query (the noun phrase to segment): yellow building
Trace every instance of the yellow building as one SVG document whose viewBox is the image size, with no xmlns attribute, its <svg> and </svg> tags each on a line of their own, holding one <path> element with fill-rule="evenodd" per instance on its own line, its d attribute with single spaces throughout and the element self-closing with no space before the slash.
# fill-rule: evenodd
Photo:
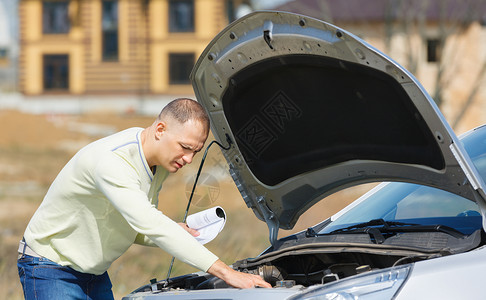
<svg viewBox="0 0 486 300">
<path fill-rule="evenodd" d="M 227 23 L 227 4 L 231 1 L 217 0 L 21 0 L 19 6 L 20 32 L 20 90 L 27 95 L 36 95 L 57 93 L 72 94 L 128 93 L 179 94 L 193 93 L 189 80 L 189 74 L 197 58 L 209 42 Z"/>
</svg>

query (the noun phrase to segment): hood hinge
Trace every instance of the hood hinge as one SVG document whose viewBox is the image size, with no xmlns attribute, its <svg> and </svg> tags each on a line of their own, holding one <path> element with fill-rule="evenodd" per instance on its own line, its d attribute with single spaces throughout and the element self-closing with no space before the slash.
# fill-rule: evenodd
<svg viewBox="0 0 486 300">
<path fill-rule="evenodd" d="M 268 227 L 269 231 L 269 240 L 272 246 L 276 243 L 278 236 L 279 227 L 279 223 L 278 219 L 275 215 L 266 204 L 264 196 L 258 196 L 256 199 L 257 205 L 259 209 L 262 214 L 265 221 Z"/>
</svg>

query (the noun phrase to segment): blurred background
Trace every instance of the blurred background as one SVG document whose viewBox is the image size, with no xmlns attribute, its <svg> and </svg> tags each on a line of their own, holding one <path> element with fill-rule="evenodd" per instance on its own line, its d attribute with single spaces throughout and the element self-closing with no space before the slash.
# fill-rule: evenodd
<svg viewBox="0 0 486 300">
<path fill-rule="evenodd" d="M 360 37 L 395 60 L 415 75 L 435 101 L 454 130 L 459 134 L 486 122 L 486 0 L 268 0 L 264 1 L 238 0 L 0 0 L 0 299 L 23 299 L 16 266 L 16 251 L 26 225 L 58 172 L 76 151 L 91 141 L 133 126 L 147 127 L 167 102 L 178 97 L 194 97 L 189 75 L 196 60 L 213 37 L 229 23 L 254 10 L 269 9 L 300 13 L 332 23 Z M 195 195 L 191 213 L 217 205 L 225 209 L 228 219 L 225 230 L 207 247 L 229 264 L 237 260 L 258 255 L 269 244 L 267 227 L 246 207 L 228 173 L 225 160 L 219 149 L 213 147 L 209 152 Z M 161 250 L 133 245 L 109 270 L 117 300 L 152 278 L 165 279 L 171 258 Z M 201 155 L 194 162 L 169 178 L 164 184 L 160 197 L 160 209 L 175 220 L 182 220 Z M 291 231 L 280 230 L 280 237 L 305 229 L 332 215 L 370 187 L 366 185 L 335 194 L 306 212 Z M 176 261 L 172 276 L 197 271 Z"/>
</svg>

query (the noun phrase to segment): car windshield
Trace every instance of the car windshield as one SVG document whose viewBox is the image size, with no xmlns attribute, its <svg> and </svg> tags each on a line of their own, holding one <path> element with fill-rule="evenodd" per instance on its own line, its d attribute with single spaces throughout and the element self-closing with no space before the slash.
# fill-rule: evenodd
<svg viewBox="0 0 486 300">
<path fill-rule="evenodd" d="M 470 234 L 477 230 L 482 228 L 482 219 L 478 205 L 472 201 L 457 195 L 435 188 L 415 184 L 394 182 L 383 184 L 376 193 L 371 193 L 365 199 L 322 229 L 318 234 L 326 234 L 339 229 L 374 220 L 381 219 L 385 221 L 410 223 L 424 225 L 443 225 L 451 227 L 465 234 Z M 486 125 L 468 134 L 461 140 L 482 178 L 486 181 Z"/>
</svg>

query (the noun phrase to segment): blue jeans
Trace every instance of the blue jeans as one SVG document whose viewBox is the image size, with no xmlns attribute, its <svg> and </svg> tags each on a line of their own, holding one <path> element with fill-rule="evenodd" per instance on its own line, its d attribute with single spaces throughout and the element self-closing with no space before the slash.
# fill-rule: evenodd
<svg viewBox="0 0 486 300">
<path fill-rule="evenodd" d="M 81 299 L 85 300 L 98 299 L 113 299 L 112 285 L 107 272 L 101 275 L 96 275 L 83 273 L 76 271 L 69 267 L 62 266 L 47 259 L 24 255 L 19 258 L 17 263 L 20 280 L 23 288 L 24 296 L 26 300 L 35 299 Z"/>
</svg>

